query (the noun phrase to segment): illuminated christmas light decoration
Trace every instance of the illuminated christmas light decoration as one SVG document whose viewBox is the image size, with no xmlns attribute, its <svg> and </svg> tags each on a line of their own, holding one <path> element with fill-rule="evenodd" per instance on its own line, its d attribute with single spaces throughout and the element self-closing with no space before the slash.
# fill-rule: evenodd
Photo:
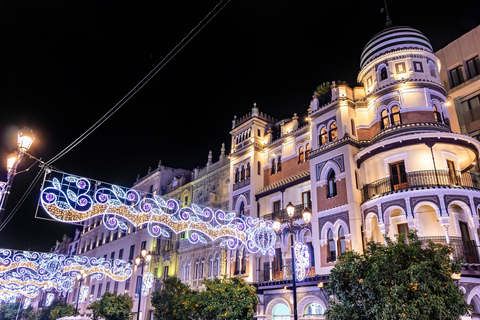
<svg viewBox="0 0 480 320">
<path fill-rule="evenodd" d="M 294 247 L 295 259 L 295 267 L 296 277 L 298 281 L 303 281 L 307 275 L 308 274 L 309 262 L 310 256 L 309 258 L 309 253 L 308 246 L 300 242 L 297 242 Z"/>
<path fill-rule="evenodd" d="M 205 243 L 209 240 L 213 241 L 227 237 L 219 244 L 233 250 L 243 243 L 250 253 L 258 253 L 275 255 L 274 245 L 276 238 L 273 228 L 273 222 L 251 217 L 237 217 L 236 213 L 200 206 L 192 203 L 188 204 L 178 200 L 142 192 L 71 175 L 66 175 L 61 172 L 51 171 L 49 180 L 44 181 L 45 188 L 41 192 L 40 202 L 45 211 L 56 220 L 64 222 L 80 222 L 94 217 L 101 216 L 105 227 L 111 230 L 119 228 L 126 230 L 129 222 L 136 227 L 146 225 L 151 237 L 170 236 L 170 232 L 178 233 L 188 231 L 190 243 Z"/>
<path fill-rule="evenodd" d="M 142 293 L 141 291 L 142 296 L 148 296 L 149 293 L 151 288 L 153 287 L 154 278 L 152 273 L 146 272 L 145 274 L 144 272 L 143 278 Z"/>
<path fill-rule="evenodd" d="M 31 302 L 31 298 L 26 298 L 23 305 L 23 309 L 28 309 L 29 305 L 30 307 Z"/>
<path fill-rule="evenodd" d="M 28 252 L 24 251 L 16 251 L 5 249 L 0 249 L 0 292 L 5 292 L 5 294 L 21 294 L 27 297 L 33 298 L 38 295 L 41 289 L 48 291 L 54 289 L 59 292 L 71 292 L 76 276 L 82 274 L 89 275 L 98 280 L 103 280 L 106 275 L 116 281 L 124 281 L 130 278 L 132 274 L 132 270 L 127 262 L 117 259 L 112 262 L 103 258 L 98 259 L 94 257 L 74 256 L 68 256 L 49 253 Z"/>
<path fill-rule="evenodd" d="M 79 302 L 81 303 L 85 303 L 89 293 L 89 287 L 87 285 L 83 285 L 80 289 Z"/>
<path fill-rule="evenodd" d="M 55 293 L 48 293 L 46 299 L 45 304 L 47 307 L 50 306 L 53 301 L 55 295 L 53 294 Z"/>
</svg>

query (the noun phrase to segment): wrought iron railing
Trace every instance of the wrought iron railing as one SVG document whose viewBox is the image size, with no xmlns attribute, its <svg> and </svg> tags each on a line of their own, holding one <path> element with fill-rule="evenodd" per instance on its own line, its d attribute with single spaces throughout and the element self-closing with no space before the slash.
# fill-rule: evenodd
<svg viewBox="0 0 480 320">
<path fill-rule="evenodd" d="M 362 194 L 362 203 L 377 196 L 393 191 L 415 187 L 436 186 L 447 186 L 468 187 L 480 189 L 480 179 L 478 176 L 468 172 L 462 173 L 460 171 L 442 170 L 426 170 L 422 171 L 415 171 L 383 178 L 363 186 L 361 190 Z"/>
<path fill-rule="evenodd" d="M 478 252 L 478 247 L 474 240 L 462 240 L 462 237 L 450 237 L 450 245 L 453 249 L 452 255 L 454 260 L 459 259 L 466 263 L 480 263 L 480 258 Z M 446 237 L 442 236 L 437 236 L 433 237 L 419 237 L 419 241 L 424 241 L 425 243 L 430 240 L 436 243 L 447 244 Z"/>
<path fill-rule="evenodd" d="M 283 209 L 278 212 L 274 212 L 266 214 L 267 215 L 262 216 L 262 219 L 275 221 L 275 220 L 279 219 L 282 223 L 284 223 L 288 221 L 288 215 L 286 211 L 286 209 Z M 295 210 L 294 214 L 293 219 L 302 219 L 303 217 L 303 213 L 304 209 L 302 204 L 300 204 L 295 206 Z"/>
</svg>

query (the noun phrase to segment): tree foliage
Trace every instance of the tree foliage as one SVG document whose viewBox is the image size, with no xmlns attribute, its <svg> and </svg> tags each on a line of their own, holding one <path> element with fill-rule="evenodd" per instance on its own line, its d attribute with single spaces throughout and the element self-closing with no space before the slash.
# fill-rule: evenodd
<svg viewBox="0 0 480 320">
<path fill-rule="evenodd" d="M 205 290 L 201 291 L 196 291 L 183 284 L 179 279 L 172 277 L 166 280 L 164 289 L 153 293 L 151 303 L 155 307 L 154 316 L 156 320 L 185 320 L 190 319 L 213 320 L 235 320 L 240 319 L 245 320 L 252 319 L 257 310 L 258 300 L 255 287 L 248 285 L 242 278 L 228 278 L 209 280 L 204 280 Z"/>
<path fill-rule="evenodd" d="M 19 301 L 14 303 L 0 304 L 0 320 L 11 320 L 16 318 L 17 313 L 19 310 Z M 20 308 L 20 312 L 22 311 Z M 19 317 L 20 319 L 20 314 Z"/>
<path fill-rule="evenodd" d="M 258 302 L 258 298 L 256 292 L 256 288 L 248 284 L 242 279 L 238 277 L 230 278 L 225 277 L 222 279 L 216 278 L 212 281 L 208 280 L 204 280 L 206 289 L 200 292 L 198 302 L 199 318 L 205 320 L 221 320 L 252 319 L 257 310 Z"/>
<path fill-rule="evenodd" d="M 331 85 L 333 85 L 329 82 L 323 82 L 322 84 L 318 85 L 315 92 L 317 96 L 318 99 L 322 102 L 330 102 L 331 96 Z M 337 85 L 347 85 L 349 84 L 345 81 L 339 80 L 334 83 Z"/>
<path fill-rule="evenodd" d="M 47 307 L 43 307 L 40 312 L 39 318 L 37 319 L 42 320 L 55 320 L 61 317 L 65 316 L 69 316 L 73 315 L 75 310 L 74 306 L 68 304 L 64 301 L 59 299 L 56 299 L 52 301 L 52 303 Z"/>
<path fill-rule="evenodd" d="M 100 303 L 98 300 L 93 302 L 87 307 L 87 310 L 90 310 L 90 312 L 89 316 L 94 320 L 96 320 L 100 318 L 101 317 L 100 312 L 101 314 Z"/>
<path fill-rule="evenodd" d="M 398 319 L 413 320 L 434 319 L 443 320 L 458 319 L 469 312 L 470 308 L 464 300 L 464 296 L 452 279 L 452 273 L 458 273 L 462 270 L 459 261 L 451 261 L 452 247 L 442 244 L 437 244 L 430 241 L 426 244 L 419 240 L 415 233 L 410 233 L 409 238 L 409 244 L 405 244 L 405 237 L 401 234 L 395 244 L 387 237 L 388 245 L 385 247 L 373 242 L 368 243 L 365 254 L 350 251 L 343 255 L 330 273 L 329 282 L 326 288 L 329 295 L 333 295 L 337 299 L 331 300 L 326 315 L 329 320 L 351 319 L 356 320 L 394 320 Z"/>
<path fill-rule="evenodd" d="M 130 319 L 131 315 L 131 311 L 133 307 L 133 299 L 129 296 L 125 294 L 123 295 L 119 295 L 115 292 L 111 293 L 107 291 L 103 295 L 99 301 L 98 308 L 98 315 L 106 320 L 125 320 Z"/>
<path fill-rule="evenodd" d="M 171 277 L 165 280 L 165 285 L 164 289 L 160 291 L 156 291 L 152 293 L 151 304 L 155 307 L 154 314 L 154 318 L 157 320 L 183 320 L 190 319 L 190 316 L 196 312 L 195 307 L 197 299 L 197 292 L 192 290 L 186 285 L 184 285 L 177 277 Z"/>
</svg>

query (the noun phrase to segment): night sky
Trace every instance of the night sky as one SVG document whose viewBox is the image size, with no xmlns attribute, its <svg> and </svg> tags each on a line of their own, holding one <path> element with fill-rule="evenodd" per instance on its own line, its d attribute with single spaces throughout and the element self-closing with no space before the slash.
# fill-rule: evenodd
<svg viewBox="0 0 480 320">
<path fill-rule="evenodd" d="M 214 161 L 218 160 L 222 141 L 229 151 L 231 122 L 234 115 L 241 116 L 249 112 L 255 101 L 261 111 L 280 119 L 293 117 L 293 112 L 304 118 L 311 96 L 317 85 L 325 81 L 344 80 L 355 87 L 362 49 L 371 37 L 385 27 L 385 15 L 379 13 L 384 1 L 338 1 L 232 0 L 213 20 L 139 92 L 102 126 L 74 149 L 54 164 L 59 170 L 124 186 L 131 186 L 139 173 L 145 176 L 149 167 L 156 168 L 160 159 L 165 166 L 189 169 L 206 164 L 209 150 L 213 151 Z M 0 1 L 0 164 L 0 180 L 6 180 L 5 159 L 15 149 L 16 131 L 27 125 L 34 130 L 37 138 L 29 152 L 36 157 L 49 160 L 91 126 L 129 91 L 217 4 L 217 0 L 157 1 L 39 1 L 26 0 L 22 1 Z M 480 2 L 456 1 L 444 6 L 442 2 L 392 0 L 388 6 L 394 25 L 409 25 L 422 31 L 430 40 L 436 51 L 480 24 Z M 73 234 L 74 226 L 34 219 L 41 184 L 38 184 L 10 222 L 0 233 L 0 248 L 47 250 L 65 233 Z M 4 217 L 9 214 L 39 170 L 35 165 L 30 171 L 16 175 Z M 33 163 L 25 157 L 18 169 L 23 171 Z"/>
</svg>

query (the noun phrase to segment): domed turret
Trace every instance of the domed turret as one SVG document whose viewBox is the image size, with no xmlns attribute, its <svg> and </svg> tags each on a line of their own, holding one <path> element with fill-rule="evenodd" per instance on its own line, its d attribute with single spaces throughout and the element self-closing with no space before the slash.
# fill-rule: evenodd
<svg viewBox="0 0 480 320">
<path fill-rule="evenodd" d="M 432 46 L 427 38 L 423 34 L 423 33 L 413 28 L 404 26 L 397 26 L 395 27 L 388 28 L 376 34 L 365 46 L 361 56 L 361 61 L 360 65 L 361 69 L 370 61 L 384 54 L 393 50 L 404 49 L 409 49 L 407 48 L 425 50 L 429 52 L 433 52 Z"/>
</svg>

